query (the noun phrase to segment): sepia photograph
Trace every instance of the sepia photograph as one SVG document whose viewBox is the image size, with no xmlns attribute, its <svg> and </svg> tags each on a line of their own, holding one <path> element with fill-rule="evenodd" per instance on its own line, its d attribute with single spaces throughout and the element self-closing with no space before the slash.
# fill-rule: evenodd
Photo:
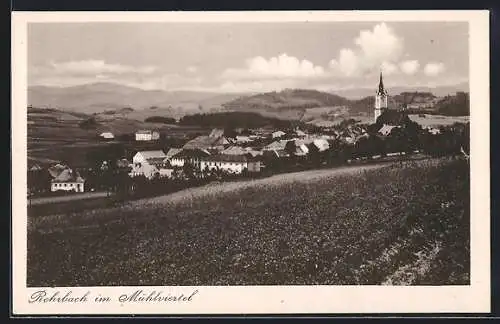
<svg viewBox="0 0 500 324">
<path fill-rule="evenodd" d="M 25 181 L 25 284 L 27 288 L 53 287 L 276 286 L 406 286 L 447 287 L 472 286 L 471 237 L 475 227 L 471 215 L 471 160 L 471 114 L 488 114 L 489 106 L 472 105 L 471 28 L 468 19 L 386 19 L 379 14 L 378 19 L 261 21 L 197 20 L 87 21 L 35 21 L 26 23 L 25 108 Z M 137 288 L 119 301 L 157 301 L 169 295 Z M 184 298 L 197 298 L 198 290 L 188 291 Z M 41 291 L 29 303 L 51 295 Z"/>
</svg>

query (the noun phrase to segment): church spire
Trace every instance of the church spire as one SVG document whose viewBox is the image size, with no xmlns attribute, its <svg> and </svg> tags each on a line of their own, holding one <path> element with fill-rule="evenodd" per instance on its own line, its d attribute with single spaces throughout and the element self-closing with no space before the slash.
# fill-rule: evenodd
<svg viewBox="0 0 500 324">
<path fill-rule="evenodd" d="M 383 81 L 382 71 L 381 73 L 380 71 L 380 79 L 379 83 L 378 92 L 380 94 L 385 94 L 386 92 L 384 88 Z"/>
</svg>

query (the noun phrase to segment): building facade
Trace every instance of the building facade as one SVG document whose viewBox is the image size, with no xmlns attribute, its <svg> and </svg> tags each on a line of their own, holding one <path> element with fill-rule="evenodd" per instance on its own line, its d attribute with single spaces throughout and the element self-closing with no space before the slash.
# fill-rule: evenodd
<svg viewBox="0 0 500 324">
<path fill-rule="evenodd" d="M 241 174 L 245 170 L 249 172 L 260 172 L 261 167 L 259 161 L 251 159 L 246 156 L 238 155 L 225 155 L 221 154 L 207 157 L 201 160 L 200 167 L 201 170 L 204 171 L 221 170 L 229 173 L 236 174 Z"/>
<path fill-rule="evenodd" d="M 160 135 L 158 131 L 144 130 L 140 130 L 135 133 L 135 140 L 138 141 L 151 141 L 158 140 L 160 137 Z"/>
</svg>

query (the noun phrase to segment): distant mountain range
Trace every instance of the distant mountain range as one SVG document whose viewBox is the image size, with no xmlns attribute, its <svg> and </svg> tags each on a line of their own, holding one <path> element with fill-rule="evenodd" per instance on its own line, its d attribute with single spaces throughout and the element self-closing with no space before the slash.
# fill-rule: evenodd
<svg viewBox="0 0 500 324">
<path fill-rule="evenodd" d="M 88 114 L 120 109 L 129 107 L 135 110 L 141 110 L 161 108 L 165 109 L 189 111 L 197 111 L 219 107 L 223 103 L 241 96 L 245 94 L 223 94 L 206 92 L 190 91 L 178 91 L 144 90 L 132 87 L 110 83 L 95 83 L 91 84 L 69 87 L 59 87 L 33 86 L 28 88 L 28 104 L 34 107 L 47 108 L 53 108 L 65 110 L 76 111 Z"/>
<path fill-rule="evenodd" d="M 110 83 L 94 83 L 92 84 L 69 87 L 59 87 L 33 86 L 28 88 L 28 104 L 34 107 L 43 108 L 52 108 L 88 114 L 96 113 L 105 115 L 109 118 L 113 118 L 116 114 L 122 117 L 141 120 L 153 116 L 161 116 L 179 118 L 185 115 L 225 111 L 251 111 L 274 117 L 290 119 L 301 118 L 305 116 L 309 118 L 333 118 L 339 114 L 351 113 L 355 114 L 372 113 L 374 89 L 337 90 L 329 92 L 324 92 L 315 90 L 291 89 L 281 91 L 256 94 L 244 93 L 218 93 L 191 91 L 176 91 L 146 90 Z M 388 89 L 390 95 L 394 97 L 393 104 L 398 105 L 398 94 L 405 92 L 429 92 L 438 97 L 454 94 L 458 91 L 469 92 L 468 82 L 454 86 L 446 86 L 433 88 L 425 87 L 412 88 L 408 87 L 396 87 Z"/>
</svg>

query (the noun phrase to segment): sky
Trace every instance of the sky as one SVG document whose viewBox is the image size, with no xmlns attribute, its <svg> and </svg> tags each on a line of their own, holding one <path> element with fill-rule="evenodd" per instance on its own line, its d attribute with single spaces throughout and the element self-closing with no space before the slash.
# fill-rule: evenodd
<svg viewBox="0 0 500 324">
<path fill-rule="evenodd" d="M 380 70 L 384 75 L 384 83 L 388 86 L 427 86 L 452 85 L 468 81 L 469 70 L 468 45 L 468 24 L 463 22 L 336 22 L 222 23 L 207 22 L 201 23 L 149 23 L 139 22 L 79 23 L 30 23 L 28 29 L 28 85 L 69 86 L 99 82 L 111 82 L 145 89 L 210 91 L 215 92 L 246 92 L 279 91 L 286 88 L 309 88 L 327 91 L 343 89 L 376 87 Z"/>
</svg>

